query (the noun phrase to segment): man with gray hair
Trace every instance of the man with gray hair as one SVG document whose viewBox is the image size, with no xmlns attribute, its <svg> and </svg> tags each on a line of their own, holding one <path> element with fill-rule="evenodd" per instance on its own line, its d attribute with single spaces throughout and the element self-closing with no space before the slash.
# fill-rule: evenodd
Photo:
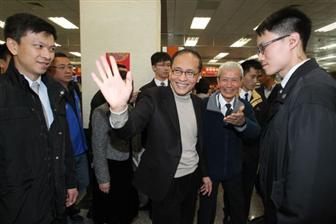
<svg viewBox="0 0 336 224">
<path fill-rule="evenodd" d="M 252 139 L 258 136 L 260 128 L 256 121 L 251 105 L 246 101 L 238 97 L 238 95 L 241 84 L 243 72 L 241 65 L 235 62 L 226 62 L 219 68 L 217 80 L 219 89 L 208 98 L 203 101 L 202 108 L 204 152 L 208 171 L 208 175 L 211 179 L 213 184 L 213 189 L 209 197 L 200 195 L 200 205 L 198 217 L 198 224 L 205 224 L 214 223 L 218 187 L 220 183 L 225 190 L 225 207 L 230 215 L 230 223 L 235 224 L 241 224 L 246 223 L 244 212 L 244 205 L 245 206 L 243 194 L 241 174 L 241 157 L 240 155 L 241 141 L 246 138 Z"/>
</svg>

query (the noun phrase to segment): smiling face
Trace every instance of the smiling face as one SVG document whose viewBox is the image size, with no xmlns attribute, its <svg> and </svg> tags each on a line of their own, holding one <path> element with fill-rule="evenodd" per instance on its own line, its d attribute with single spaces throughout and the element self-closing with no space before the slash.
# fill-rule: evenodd
<svg viewBox="0 0 336 224">
<path fill-rule="evenodd" d="M 177 95 L 185 95 L 192 91 L 194 87 L 197 82 L 199 76 L 199 72 L 200 72 L 198 67 L 199 63 L 199 59 L 194 55 L 190 53 L 184 53 L 175 57 L 175 58 L 172 65 L 172 71 L 169 76 L 169 79 L 172 87 L 174 91 Z M 189 74 L 193 73 L 196 75 L 190 76 L 188 75 L 184 72 L 190 73 Z M 177 73 L 181 73 L 179 72 L 183 72 L 183 74 L 177 75 Z M 178 72 L 173 72 L 175 71 L 180 71 Z"/>
<path fill-rule="evenodd" d="M 13 55 L 16 69 L 22 74 L 28 76 L 30 79 L 35 80 L 41 75 L 45 73 L 50 65 L 54 57 L 55 47 L 55 43 L 53 35 L 43 32 L 35 33 L 28 31 L 26 35 L 22 36 L 19 43 L 14 40 L 10 38 L 7 39 L 8 43 L 8 47 Z"/>
<path fill-rule="evenodd" d="M 241 74 L 240 70 L 235 68 L 230 68 L 232 69 L 223 69 L 220 74 L 217 81 L 218 81 L 218 87 L 221 94 L 227 102 L 230 102 L 238 93 L 241 86 Z"/>
</svg>

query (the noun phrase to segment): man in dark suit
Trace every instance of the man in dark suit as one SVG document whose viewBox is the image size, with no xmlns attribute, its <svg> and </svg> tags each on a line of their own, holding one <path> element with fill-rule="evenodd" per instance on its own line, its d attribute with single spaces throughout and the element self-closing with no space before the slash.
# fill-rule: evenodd
<svg viewBox="0 0 336 224">
<path fill-rule="evenodd" d="M 242 178 L 245 202 L 246 205 L 245 218 L 247 221 L 249 213 L 251 198 L 253 190 L 257 175 L 257 171 L 259 159 L 259 136 L 254 139 L 243 139 L 242 150 Z M 244 73 L 242 81 L 242 86 L 240 90 L 240 97 L 244 99 L 251 104 L 256 118 L 259 124 L 263 123 L 262 121 L 264 118 L 263 114 L 265 101 L 261 95 L 257 92 L 255 88 L 257 83 L 257 78 L 259 74 L 263 73 L 262 66 L 260 62 L 254 59 L 244 61 L 242 64 L 241 63 Z"/>
<path fill-rule="evenodd" d="M 201 100 L 191 93 L 199 77 L 202 65 L 201 58 L 197 52 L 185 49 L 176 53 L 173 58 L 172 71 L 169 76 L 170 84 L 169 88 L 151 88 L 144 92 L 136 107 L 131 113 L 127 112 L 127 101 L 131 92 L 132 77 L 128 73 L 125 84 L 120 77 L 113 58 L 111 58 L 114 77 L 104 57 L 102 61 L 104 68 L 99 62 L 97 65 L 102 81 L 93 75 L 94 80 L 102 91 L 110 106 L 111 114 L 111 124 L 125 139 L 146 129 L 147 138 L 146 148 L 134 178 L 134 183 L 137 188 L 149 196 L 152 201 L 152 219 L 154 224 L 192 224 L 193 220 L 198 189 L 202 178 L 203 182 L 201 193 L 206 194 L 211 194 L 211 181 L 207 175 L 203 162 L 201 133 L 202 135 L 201 120 Z"/>
<path fill-rule="evenodd" d="M 64 223 L 64 214 L 65 206 L 69 206 L 75 203 L 77 195 L 75 172 L 71 145 L 65 113 L 65 107 L 64 88 L 44 74 L 54 58 L 56 31 L 53 26 L 40 18 L 30 14 L 20 13 L 7 18 L 5 23 L 4 34 L 7 46 L 12 55 L 8 68 L 4 76 L 0 76 L 0 206 L 0 224 L 18 224 L 35 223 L 48 224 Z"/>
<path fill-rule="evenodd" d="M 208 173 L 213 183 L 213 190 L 209 197 L 204 195 L 200 197 L 200 204 L 198 218 L 198 224 L 210 224 L 214 223 L 216 212 L 218 185 L 222 184 L 225 193 L 224 197 L 225 213 L 226 211 L 224 223 L 239 224 L 245 224 L 246 220 L 244 215 L 245 209 L 241 171 L 242 171 L 241 149 L 242 139 L 253 139 L 258 137 L 260 129 L 256 121 L 251 105 L 246 101 L 238 97 L 237 95 L 241 86 L 243 71 L 239 63 L 235 62 L 225 62 L 219 69 L 217 78 L 219 90 L 214 93 L 203 101 L 202 110 L 204 149 Z"/>
<path fill-rule="evenodd" d="M 336 84 L 334 79 L 322 69 L 318 65 L 314 59 L 307 58 L 305 51 L 311 30 L 311 21 L 306 15 L 294 8 L 284 8 L 267 17 L 257 28 L 257 46 L 259 58 L 267 74 L 278 74 L 283 78 L 281 85 L 283 89 L 273 105 L 266 129 L 261 140 L 260 183 L 265 205 L 265 223 L 270 224 L 287 224 L 291 223 L 302 224 L 314 224 L 318 223 L 329 224 L 335 223 L 336 215 L 336 177 L 333 172 L 336 168 L 335 134 L 336 130 Z"/>
<path fill-rule="evenodd" d="M 170 72 L 171 66 L 171 58 L 168 53 L 162 52 L 155 52 L 151 57 L 151 63 L 153 71 L 155 75 L 152 81 L 146 84 L 140 88 L 140 92 L 148 88 L 150 88 L 160 86 L 168 86 L 168 77 Z"/>
</svg>

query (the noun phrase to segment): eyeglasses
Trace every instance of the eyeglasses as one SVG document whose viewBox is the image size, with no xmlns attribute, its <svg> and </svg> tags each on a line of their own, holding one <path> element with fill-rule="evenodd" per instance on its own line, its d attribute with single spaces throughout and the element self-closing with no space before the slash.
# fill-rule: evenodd
<svg viewBox="0 0 336 224">
<path fill-rule="evenodd" d="M 266 50 L 266 47 L 275 42 L 285 38 L 291 35 L 288 34 L 283 36 L 282 36 L 269 41 L 264 43 L 260 43 L 257 47 L 257 52 L 258 56 L 260 54 L 264 54 L 265 48 Z"/>
<path fill-rule="evenodd" d="M 186 78 L 189 79 L 193 79 L 198 73 L 192 70 L 188 70 L 184 71 L 180 69 L 176 69 L 178 68 L 172 70 L 172 71 L 175 76 L 182 76 L 180 75 L 185 74 Z"/>
<path fill-rule="evenodd" d="M 65 71 L 67 69 L 73 70 L 73 65 L 58 65 L 56 66 L 52 66 L 50 67 L 55 68 L 61 71 Z"/>
</svg>

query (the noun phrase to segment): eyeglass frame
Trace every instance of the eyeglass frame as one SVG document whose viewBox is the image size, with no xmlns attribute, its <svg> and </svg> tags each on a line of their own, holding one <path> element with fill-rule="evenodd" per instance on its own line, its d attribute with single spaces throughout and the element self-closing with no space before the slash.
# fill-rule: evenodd
<svg viewBox="0 0 336 224">
<path fill-rule="evenodd" d="M 283 39 L 291 35 L 289 34 L 287 34 L 271 40 L 264 43 L 260 43 L 257 47 L 257 55 L 261 54 L 265 54 L 264 53 L 267 47 L 273 43 Z"/>
<path fill-rule="evenodd" d="M 199 74 L 199 72 L 191 71 L 193 70 L 188 70 L 184 71 L 179 69 L 175 70 L 177 69 L 175 67 L 173 70 L 172 68 L 172 73 L 176 76 L 180 77 L 183 73 L 185 75 L 187 79 L 191 80 L 192 79 Z M 176 74 L 176 72 L 178 72 L 181 74 Z"/>
<path fill-rule="evenodd" d="M 69 65 L 64 65 L 50 66 L 51 68 L 55 68 L 61 70 L 61 71 L 65 71 L 67 69 L 73 70 L 74 66 L 71 64 L 67 64 Z"/>
</svg>

